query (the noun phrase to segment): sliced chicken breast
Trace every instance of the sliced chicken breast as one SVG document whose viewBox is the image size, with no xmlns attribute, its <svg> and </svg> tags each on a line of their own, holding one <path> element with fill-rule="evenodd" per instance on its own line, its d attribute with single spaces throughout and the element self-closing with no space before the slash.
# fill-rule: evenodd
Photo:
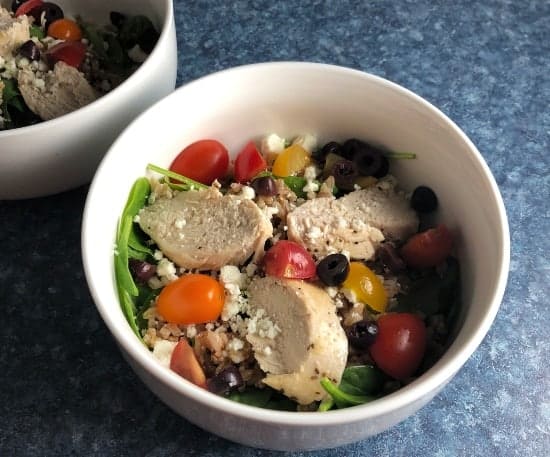
<svg viewBox="0 0 550 457">
<path fill-rule="evenodd" d="M 352 192 L 341 198 L 325 197 L 310 200 L 293 210 L 287 217 L 288 238 L 303 245 L 319 259 L 331 253 L 345 251 L 349 253 L 350 258 L 368 260 L 374 256 L 377 247 L 386 238 L 403 241 L 418 230 L 418 218 L 416 212 L 410 208 L 409 201 L 403 194 L 395 192 L 391 187 L 387 188 L 373 186 Z"/>
<path fill-rule="evenodd" d="M 143 231 L 148 234 L 169 259 L 181 267 L 188 269 L 209 270 L 218 270 L 225 265 L 240 265 L 253 255 L 256 260 L 262 254 L 265 242 L 272 234 L 273 229 L 271 223 L 257 205 L 251 200 L 239 198 L 233 195 L 223 195 L 216 189 L 210 188 L 206 190 L 181 192 L 171 199 L 159 199 L 142 210 L 139 215 L 139 224 Z"/>
<path fill-rule="evenodd" d="M 12 54 L 14 54 L 22 44 L 30 39 L 28 16 L 24 15 L 20 16 L 17 18 L 13 18 L 7 9 L 0 7 L 0 56 L 5 58 Z"/>
<path fill-rule="evenodd" d="M 326 394 L 320 384 L 320 378 L 327 377 L 338 384 L 346 365 L 348 350 L 348 341 L 337 316 L 335 306 L 327 293 L 321 287 L 299 280 L 280 279 L 269 276 L 255 279 L 248 288 L 250 312 L 259 311 L 271 321 L 277 330 L 275 338 L 270 338 L 269 332 L 249 333 L 247 339 L 253 347 L 255 357 L 266 376 L 262 381 L 300 404 L 306 404 L 323 399 Z"/>
<path fill-rule="evenodd" d="M 20 70 L 18 77 L 19 89 L 28 107 L 43 120 L 49 120 L 74 111 L 92 102 L 97 98 L 97 94 L 85 78 L 83 74 L 75 68 L 60 61 L 55 64 L 53 71 L 49 71 L 45 76 L 42 85 L 38 85 L 34 74 L 30 69 Z"/>
</svg>

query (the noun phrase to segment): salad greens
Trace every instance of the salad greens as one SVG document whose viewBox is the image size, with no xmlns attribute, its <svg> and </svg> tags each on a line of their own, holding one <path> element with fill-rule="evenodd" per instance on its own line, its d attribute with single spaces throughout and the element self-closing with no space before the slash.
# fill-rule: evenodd
<svg viewBox="0 0 550 457">
<path fill-rule="evenodd" d="M 446 261 L 443 268 L 438 269 L 432 268 L 420 276 L 410 278 L 411 282 L 407 289 L 407 293 L 400 293 L 397 297 L 398 306 L 394 311 L 403 312 L 407 312 L 418 311 L 427 316 L 438 314 L 442 314 L 453 317 L 455 311 L 458 307 L 460 300 L 460 281 L 459 262 L 453 257 L 449 257 Z"/>
<path fill-rule="evenodd" d="M 370 365 L 358 365 L 348 367 L 344 370 L 340 384 L 337 386 L 327 378 L 322 378 L 320 382 L 322 386 L 329 395 L 319 405 L 318 411 L 325 411 L 335 408 L 333 407 L 342 408 L 367 403 L 376 399 L 381 394 L 383 385 L 386 378 L 378 369 Z"/>
<path fill-rule="evenodd" d="M 140 291 L 133 278 L 129 268 L 128 262 L 131 251 L 133 255 L 136 253 L 140 256 L 150 254 L 150 249 L 141 242 L 137 233 L 133 220 L 145 203 L 150 193 L 150 184 L 146 177 L 137 179 L 131 190 L 117 229 L 115 259 L 115 274 L 119 296 L 124 314 L 134 332 L 141 339 L 138 325 L 136 301 L 135 297 L 139 297 Z"/>
<path fill-rule="evenodd" d="M 296 403 L 273 389 L 268 387 L 263 388 L 248 387 L 243 392 L 235 391 L 226 396 L 233 401 L 249 405 L 267 409 L 271 409 L 283 411 L 296 411 L 297 407 Z"/>
<path fill-rule="evenodd" d="M 186 177 L 182 175 L 166 169 L 157 166 L 152 164 L 148 164 L 147 167 L 148 169 L 156 172 L 166 177 L 171 178 L 180 182 L 176 183 L 169 181 L 167 182 L 170 187 L 174 189 L 183 191 L 197 189 L 206 189 L 210 187 Z"/>
</svg>

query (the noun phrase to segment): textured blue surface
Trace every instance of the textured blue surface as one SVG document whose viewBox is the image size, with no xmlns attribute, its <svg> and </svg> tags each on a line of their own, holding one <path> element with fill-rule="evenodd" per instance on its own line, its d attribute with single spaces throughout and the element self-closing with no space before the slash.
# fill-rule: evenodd
<svg viewBox="0 0 550 457">
<path fill-rule="evenodd" d="M 504 300 L 490 332 L 469 361 L 442 393 L 414 416 L 379 436 L 345 447 L 313 453 L 287 454 L 299 456 L 546 456 L 550 454 L 550 350 L 549 337 L 550 253 L 550 1 L 371 1 L 175 1 L 179 54 L 178 84 L 234 65 L 271 60 L 306 60 L 344 65 L 380 75 L 411 89 L 435 104 L 454 120 L 476 144 L 490 166 L 501 189 L 510 221 L 512 248 L 511 272 Z M 4 312 L 0 335 L 0 455 L 42 456 L 46 455 L 267 456 L 280 454 L 243 447 L 204 432 L 174 414 L 149 393 L 124 362 L 96 312 L 84 280 L 79 249 L 80 222 L 86 187 L 52 197 L 18 202 L 0 202 L 0 304 Z"/>
</svg>

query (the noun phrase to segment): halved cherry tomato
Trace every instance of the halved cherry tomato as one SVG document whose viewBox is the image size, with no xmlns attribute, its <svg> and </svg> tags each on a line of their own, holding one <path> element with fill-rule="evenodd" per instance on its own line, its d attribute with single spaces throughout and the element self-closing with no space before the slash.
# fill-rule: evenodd
<svg viewBox="0 0 550 457">
<path fill-rule="evenodd" d="M 193 143 L 184 148 L 173 161 L 169 168 L 172 171 L 209 186 L 214 180 L 222 178 L 227 172 L 229 161 L 229 155 L 227 150 L 223 144 L 218 141 L 210 139 L 205 139 Z"/>
<path fill-rule="evenodd" d="M 47 34 L 52 37 L 58 39 L 72 41 L 77 41 L 81 40 L 82 36 L 82 32 L 80 28 L 76 22 L 70 19 L 63 18 L 54 21 L 48 26 Z"/>
<path fill-rule="evenodd" d="M 27 14 L 32 10 L 37 7 L 42 5 L 44 2 L 41 0 L 28 0 L 22 4 L 16 9 L 15 13 L 15 17 L 16 17 Z"/>
<path fill-rule="evenodd" d="M 193 324 L 204 323 L 216 320 L 219 316 L 222 310 L 224 303 L 224 289 L 220 283 L 210 276 L 202 274 L 186 274 L 164 287 L 160 293 L 157 300 L 157 309 L 161 316 L 169 323 L 182 324 Z"/>
<path fill-rule="evenodd" d="M 253 142 L 251 140 L 236 157 L 234 167 L 234 176 L 236 181 L 240 183 L 245 183 L 250 181 L 261 172 L 267 170 L 267 163 L 263 156 L 260 153 Z"/>
<path fill-rule="evenodd" d="M 376 339 L 369 348 L 369 353 L 380 370 L 392 377 L 399 380 L 403 380 L 413 375 L 420 365 L 425 353 L 426 343 L 426 328 L 422 319 L 416 315 L 408 313 L 388 313 L 380 316 L 377 321 L 378 327 L 378 333 Z"/>
<path fill-rule="evenodd" d="M 453 245 L 453 238 L 451 232 L 443 223 L 436 227 L 414 235 L 407 241 L 401 249 L 401 256 L 408 265 L 414 268 L 426 268 L 435 266 L 441 263 L 450 255 Z"/>
<path fill-rule="evenodd" d="M 170 369 L 172 370 L 184 378 L 202 388 L 206 388 L 206 377 L 204 372 L 196 357 L 193 349 L 185 339 L 181 339 L 176 345 L 172 353 L 170 363 Z"/>
<path fill-rule="evenodd" d="M 311 161 L 311 154 L 298 144 L 293 144 L 282 151 L 277 157 L 272 167 L 272 171 L 275 176 L 284 177 L 296 175 L 302 172 Z"/>
<path fill-rule="evenodd" d="M 54 64 L 59 61 L 62 61 L 68 65 L 78 68 L 84 59 L 86 51 L 86 47 L 81 41 L 66 41 L 57 44 L 48 49 L 46 53 L 49 60 Z"/>
<path fill-rule="evenodd" d="M 371 269 L 361 262 L 351 262 L 349 272 L 342 286 L 344 288 L 352 291 L 360 302 L 367 304 L 371 308 L 376 311 L 381 312 L 385 311 L 388 301 L 386 292 L 381 281 Z"/>
<path fill-rule="evenodd" d="M 265 274 L 281 278 L 298 279 L 308 279 L 314 277 L 316 273 L 316 265 L 310 253 L 302 246 L 296 242 L 285 240 L 281 240 L 271 247 L 266 253 L 263 260 Z"/>
</svg>

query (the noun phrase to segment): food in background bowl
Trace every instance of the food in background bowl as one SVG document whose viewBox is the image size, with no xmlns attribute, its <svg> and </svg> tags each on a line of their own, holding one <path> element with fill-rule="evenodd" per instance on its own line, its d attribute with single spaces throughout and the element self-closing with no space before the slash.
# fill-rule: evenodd
<svg viewBox="0 0 550 457">
<path fill-rule="evenodd" d="M 247 445 L 280 450 L 319 449 L 350 443 L 384 431 L 415 413 L 441 391 L 466 362 L 488 331 L 499 307 L 506 282 L 509 258 L 509 236 L 506 216 L 498 188 L 480 153 L 462 131 L 446 116 L 424 100 L 404 88 L 378 77 L 351 69 L 312 63 L 281 62 L 245 66 L 213 74 L 179 88 L 133 122 L 113 145 L 100 166 L 90 188 L 83 217 L 82 243 L 83 261 L 90 290 L 98 310 L 128 362 L 147 386 L 172 409 L 191 422 L 213 433 Z M 453 232 L 454 253 L 460 264 L 461 313 L 454 320 L 447 349 L 433 366 L 416 379 L 397 390 L 370 402 L 349 408 L 320 412 L 282 411 L 248 406 L 211 393 L 187 380 L 161 364 L 132 330 L 121 307 L 113 262 L 113 250 L 118 224 L 132 186 L 151 164 L 168 169 L 181 148 L 202 139 L 216 139 L 224 145 L 233 160 L 251 138 L 257 140 L 269 132 L 277 132 L 281 137 L 290 139 L 307 132 L 319 133 L 322 143 L 334 139 L 359 138 L 392 151 L 412 151 L 418 155 L 415 160 L 393 160 L 390 165 L 400 187 L 410 191 L 422 185 L 428 185 L 437 195 L 438 210 L 425 220 L 430 227 L 444 222 Z"/>
<path fill-rule="evenodd" d="M 116 87 L 137 69 L 154 47 L 159 36 L 151 21 L 143 15 L 130 16 L 114 11 L 110 13 L 111 24 L 100 27 L 79 16 L 71 18 L 56 3 L 39 0 L 13 1 L 10 11 L 0 6 L 0 130 L 27 126 L 58 117 L 85 106 Z"/>
<path fill-rule="evenodd" d="M 414 159 L 415 154 L 388 152 L 360 140 L 330 141 L 320 147 L 314 135 L 303 135 L 288 141 L 273 133 L 262 140 L 260 150 L 252 140 L 237 155 L 228 176 L 229 155 L 224 145 L 215 140 L 200 140 L 184 148 L 166 171 L 151 164 L 149 168 L 162 174 L 136 180 L 119 224 L 115 254 L 115 267 L 121 303 L 131 326 L 161 363 L 197 385 L 234 400 L 256 406 L 283 410 L 322 411 L 368 403 L 409 383 L 440 359 L 458 311 L 459 287 L 458 261 L 452 256 L 452 233 L 442 224 L 419 231 L 419 216 L 436 211 L 438 199 L 429 187 L 419 185 L 410 196 L 399 188 L 389 165 L 396 159 Z"/>
<path fill-rule="evenodd" d="M 174 90 L 177 70 L 177 45 L 172 0 L 115 0 L 108 2 L 73 0 L 55 0 L 68 18 L 81 17 L 87 24 L 106 25 L 111 24 L 110 13 L 114 11 L 120 12 L 127 18 L 142 16 L 150 20 L 159 35 L 154 48 L 148 54 L 146 60 L 142 63 L 118 85 L 100 97 L 80 108 L 50 120 L 16 128 L 0 130 L 0 199 L 18 199 L 44 196 L 74 188 L 90 181 L 101 159 L 119 133 L 142 111 Z M 0 0 L 4 8 L 11 8 L 11 1 Z M 100 78 L 95 81 L 102 85 L 102 74 L 95 74 Z M 20 111 L 14 107 L 16 116 Z M 16 97 L 19 102 L 23 97 Z"/>
</svg>

